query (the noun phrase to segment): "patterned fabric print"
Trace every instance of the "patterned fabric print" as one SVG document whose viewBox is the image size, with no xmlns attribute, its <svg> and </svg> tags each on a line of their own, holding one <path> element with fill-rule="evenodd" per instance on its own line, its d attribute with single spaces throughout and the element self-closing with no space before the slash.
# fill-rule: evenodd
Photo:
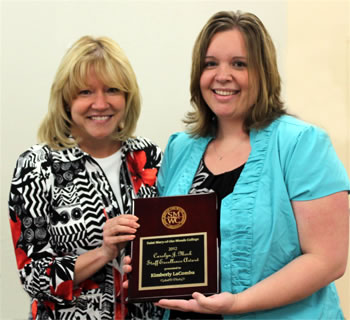
<svg viewBox="0 0 350 320">
<path fill-rule="evenodd" d="M 194 178 L 193 181 L 189 194 L 193 194 L 206 193 L 213 192 L 213 190 L 208 188 L 204 187 L 203 186 L 206 180 L 208 179 L 209 175 L 208 173 L 204 171 L 204 166 L 203 159 L 201 159 L 198 169 Z"/>
<path fill-rule="evenodd" d="M 114 311 L 115 301 L 121 301 L 120 297 L 115 296 L 115 279 L 117 271 L 111 262 L 89 279 L 80 284 L 78 288 L 73 287 L 74 267 L 76 259 L 80 254 L 100 246 L 102 242 L 102 229 L 105 222 L 104 208 L 110 218 L 123 213 L 131 213 L 133 197 L 136 192 L 139 197 L 152 197 L 158 195 L 154 184 L 162 156 L 160 149 L 144 138 L 128 139 L 122 146 L 122 164 L 120 178 L 123 208 L 119 208 L 116 198 L 103 171 L 92 158 L 77 147 L 58 151 L 51 150 L 48 146 L 35 145 L 19 157 L 11 185 L 9 204 L 10 223 L 20 279 L 24 288 L 32 298 L 32 315 L 34 319 L 115 319 Z M 126 317 L 132 319 L 154 319 L 161 318 L 163 312 L 151 304 L 136 304 L 118 309 L 129 311 Z M 138 192 L 134 191 L 132 182 L 137 181 Z M 130 166 L 134 169 L 129 172 Z"/>
<path fill-rule="evenodd" d="M 221 207 L 221 202 L 226 196 L 232 192 L 236 183 L 239 178 L 242 171 L 245 165 L 244 164 L 230 171 L 215 175 L 211 173 L 205 164 L 203 158 L 202 158 L 195 176 L 189 193 L 202 193 L 215 192 L 217 197 L 219 208 Z"/>
</svg>

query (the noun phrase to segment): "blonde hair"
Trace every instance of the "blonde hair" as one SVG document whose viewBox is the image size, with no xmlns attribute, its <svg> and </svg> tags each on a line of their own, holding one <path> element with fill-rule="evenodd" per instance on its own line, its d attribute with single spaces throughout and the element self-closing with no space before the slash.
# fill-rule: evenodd
<svg viewBox="0 0 350 320">
<path fill-rule="evenodd" d="M 72 125 L 69 109 L 72 102 L 77 96 L 79 91 L 86 86 L 87 76 L 92 66 L 97 76 L 105 85 L 116 88 L 125 93 L 126 104 L 124 117 L 122 121 L 116 129 L 112 137 L 117 141 L 122 141 L 131 137 L 135 129 L 140 113 L 141 101 L 139 89 L 135 74 L 128 59 L 118 44 L 111 39 L 106 37 L 94 38 L 90 36 L 84 36 L 74 43 L 64 56 L 60 64 L 51 87 L 48 111 L 38 131 L 38 138 L 40 142 L 44 142 L 54 149 L 66 148 L 75 146 L 78 143 L 70 137 L 70 129 Z"/>
<path fill-rule="evenodd" d="M 185 117 L 184 122 L 187 124 L 189 133 L 195 136 L 204 136 L 216 134 L 217 125 L 214 113 L 212 112 L 203 98 L 200 87 L 200 80 L 204 67 L 206 53 L 212 38 L 216 33 L 234 29 L 238 29 L 243 35 L 247 49 L 248 69 L 249 74 L 254 76 L 256 80 L 257 90 L 258 94 L 256 103 L 249 109 L 245 119 L 244 127 L 247 132 L 252 128 L 260 129 L 266 126 L 281 115 L 286 113 L 283 103 L 280 98 L 281 86 L 281 81 L 277 66 L 276 53 L 274 45 L 271 38 L 260 19 L 251 13 L 234 12 L 222 11 L 215 14 L 209 19 L 197 37 L 193 50 L 190 88 L 191 96 L 191 101 L 194 111 L 188 112 Z"/>
</svg>

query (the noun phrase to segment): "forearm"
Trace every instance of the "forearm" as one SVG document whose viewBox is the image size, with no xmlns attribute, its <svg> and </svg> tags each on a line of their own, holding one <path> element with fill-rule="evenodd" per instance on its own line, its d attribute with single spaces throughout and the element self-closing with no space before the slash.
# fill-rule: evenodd
<svg viewBox="0 0 350 320">
<path fill-rule="evenodd" d="M 244 313 L 276 308 L 302 300 L 341 276 L 344 271 L 342 264 L 337 265 L 331 264 L 323 257 L 313 254 L 304 254 L 294 260 L 280 270 L 253 286 L 235 296 L 234 304 L 232 306 L 232 313 Z"/>
<path fill-rule="evenodd" d="M 293 201 L 292 205 L 298 228 L 298 233 L 301 249 L 304 254 L 293 260 L 279 271 L 243 292 L 237 295 L 237 310 L 241 313 L 258 310 L 275 308 L 295 302 L 305 298 L 344 274 L 346 268 L 348 249 L 349 229 L 348 196 L 347 192 L 339 192 L 322 198 L 308 201 Z"/>
<path fill-rule="evenodd" d="M 125 247 L 127 243 L 135 238 L 134 234 L 139 226 L 137 222 L 138 218 L 133 215 L 127 214 L 125 215 L 121 215 L 107 221 L 103 228 L 103 242 L 101 247 L 94 249 L 79 256 L 76 262 L 74 270 L 74 285 L 78 285 L 83 281 L 89 278 L 102 268 L 106 264 L 114 259 L 119 255 L 121 250 Z"/>
<path fill-rule="evenodd" d="M 104 254 L 101 248 L 96 248 L 79 256 L 76 261 L 74 269 L 74 286 L 78 285 L 85 280 L 91 277 L 105 265 L 110 261 L 110 258 Z"/>
</svg>

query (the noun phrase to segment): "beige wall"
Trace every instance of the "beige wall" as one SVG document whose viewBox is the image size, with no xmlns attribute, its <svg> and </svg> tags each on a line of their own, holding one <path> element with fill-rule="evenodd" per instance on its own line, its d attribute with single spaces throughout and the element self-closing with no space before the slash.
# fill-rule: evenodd
<svg viewBox="0 0 350 320">
<path fill-rule="evenodd" d="M 302 1 L 288 0 L 288 31 L 285 86 L 286 90 L 286 100 L 290 111 L 295 113 L 301 117 L 326 129 L 330 135 L 338 154 L 348 171 L 350 173 L 350 82 L 350 6 L 349 1 Z M 350 319 L 350 270 L 348 266 L 346 275 L 336 282 L 340 297 L 343 310 L 347 319 Z"/>
</svg>

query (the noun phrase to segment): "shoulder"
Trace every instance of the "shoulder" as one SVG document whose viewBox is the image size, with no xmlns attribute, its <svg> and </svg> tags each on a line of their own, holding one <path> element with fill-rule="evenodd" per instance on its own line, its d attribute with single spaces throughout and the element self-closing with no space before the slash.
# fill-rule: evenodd
<svg viewBox="0 0 350 320">
<path fill-rule="evenodd" d="M 59 150 L 53 149 L 45 144 L 35 144 L 22 153 L 19 157 L 17 161 L 17 169 L 19 168 L 24 169 L 35 168 L 39 170 L 42 168 L 46 170 L 52 163 L 57 162 L 70 162 L 78 160 L 84 156 L 84 152 L 78 147 L 61 149 Z"/>
<path fill-rule="evenodd" d="M 64 162 L 68 162 L 75 161 L 81 158 L 87 154 L 82 151 L 78 146 L 72 148 L 54 149 L 45 144 L 36 144 L 31 147 L 23 153 L 21 154 L 20 158 L 32 159 L 31 160 L 32 163 L 40 163 L 49 161 L 53 162 L 55 161 Z"/>
<path fill-rule="evenodd" d="M 307 135 L 311 137 L 323 136 L 327 136 L 327 134 L 324 130 L 317 126 L 304 121 L 292 116 L 281 116 L 280 118 L 276 119 L 272 125 L 274 128 L 275 134 L 282 137 L 287 139 L 290 138 L 298 139 L 303 135 Z"/>
<path fill-rule="evenodd" d="M 181 143 L 186 142 L 184 143 L 189 143 L 194 140 L 188 133 L 184 132 L 176 132 L 171 135 L 169 139 L 169 142 L 176 143 Z"/>
<path fill-rule="evenodd" d="M 28 175 L 32 176 L 38 175 L 41 171 L 43 167 L 47 167 L 49 162 L 51 150 L 47 145 L 37 144 L 32 146 L 22 153 L 20 155 L 17 160 L 14 172 L 14 179 L 23 178 Z"/>
<path fill-rule="evenodd" d="M 143 161 L 147 161 L 147 166 L 154 167 L 160 166 L 162 159 L 163 155 L 162 151 L 159 146 L 154 143 L 149 139 L 144 137 L 139 136 L 134 138 L 130 138 L 123 143 L 122 150 L 122 159 L 125 157 L 129 157 L 130 153 L 135 155 L 132 157 L 142 157 Z"/>
<path fill-rule="evenodd" d="M 138 151 L 151 148 L 154 149 L 160 149 L 158 146 L 149 139 L 145 137 L 139 136 L 136 137 L 127 139 L 124 143 L 123 146 L 129 151 Z"/>
<path fill-rule="evenodd" d="M 39 144 L 35 144 L 22 153 L 18 158 L 18 162 L 20 162 L 24 163 L 28 166 L 35 166 L 41 163 L 45 162 L 50 158 L 51 150 L 47 145 Z"/>
<path fill-rule="evenodd" d="M 197 137 L 199 138 L 193 137 L 186 132 L 177 132 L 173 134 L 172 134 L 168 140 L 167 149 L 179 149 L 183 150 L 190 149 L 194 146 L 197 146 L 202 144 L 206 144 L 209 138 Z"/>
<path fill-rule="evenodd" d="M 166 164 L 167 163 L 174 167 L 179 166 L 186 165 L 191 162 L 198 162 L 198 163 L 204 152 L 208 143 L 212 138 L 210 137 L 193 137 L 189 134 L 185 132 L 178 132 L 171 135 L 169 139 L 164 154 Z"/>
<path fill-rule="evenodd" d="M 280 163 L 285 168 L 295 165 L 296 162 L 300 162 L 303 158 L 304 162 L 313 163 L 314 159 L 317 155 L 324 155 L 330 152 L 334 153 L 333 147 L 330 139 L 327 133 L 319 127 L 292 116 L 285 115 L 275 120 L 267 127 L 261 130 L 253 132 L 253 147 L 257 154 L 264 154 L 268 159 L 267 163 L 275 162 Z"/>
<path fill-rule="evenodd" d="M 285 115 L 277 119 L 264 129 L 258 132 L 256 141 L 264 140 L 268 138 L 267 144 L 269 144 L 271 148 L 277 148 L 277 149 L 288 153 L 293 151 L 297 146 L 306 148 L 315 145 L 329 144 L 330 140 L 326 131 L 315 125 L 311 124 L 292 116 Z"/>
<path fill-rule="evenodd" d="M 272 168 L 278 168 L 277 164 L 280 163 L 284 174 L 284 179 L 286 182 L 290 199 L 297 200 L 309 200 L 318 198 L 343 190 L 348 190 L 349 186 L 349 182 L 345 168 L 337 155 L 330 138 L 326 131 L 317 126 L 289 116 L 284 116 L 275 121 L 274 133 L 276 133 L 271 141 L 270 158 L 268 163 L 275 164 Z"/>
</svg>

